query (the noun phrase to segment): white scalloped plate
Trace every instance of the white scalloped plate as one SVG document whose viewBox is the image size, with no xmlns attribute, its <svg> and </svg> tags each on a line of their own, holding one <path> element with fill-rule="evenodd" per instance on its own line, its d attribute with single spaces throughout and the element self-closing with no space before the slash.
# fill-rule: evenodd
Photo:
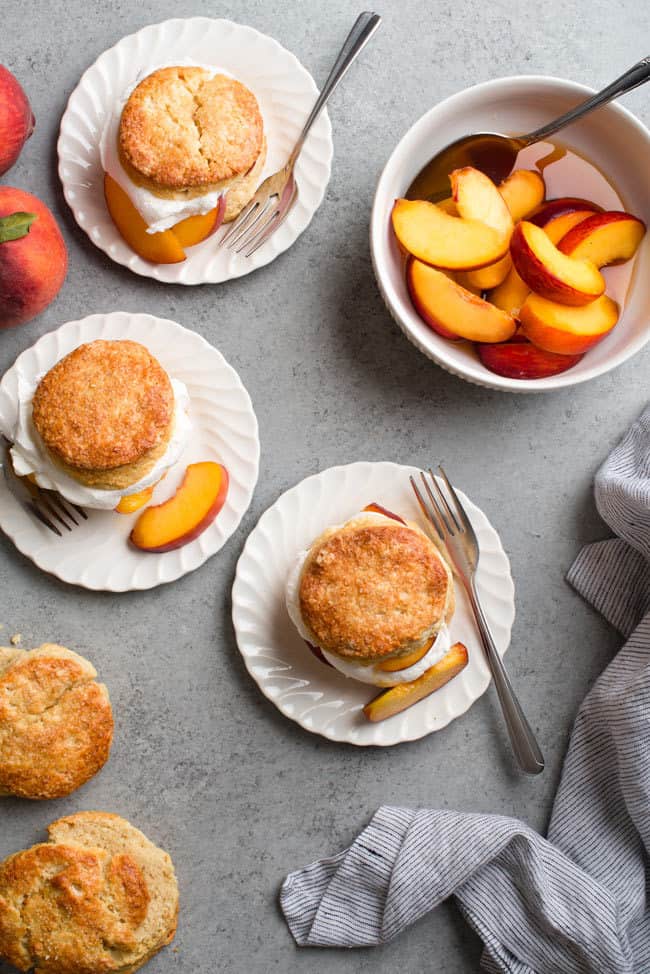
<svg viewBox="0 0 650 974">
<path fill-rule="evenodd" d="M 201 566 L 206 560 L 219 551 L 238 526 L 249 505 L 258 476 L 259 452 L 258 425 L 249 396 L 239 377 L 221 354 L 200 336 L 173 321 L 146 314 L 117 312 L 93 315 L 79 321 L 72 321 L 45 335 L 22 354 L 0 380 L 0 430 L 13 430 L 16 419 L 16 393 L 19 374 L 32 377 L 48 371 L 60 358 L 84 342 L 96 339 L 131 339 L 142 343 L 155 355 L 170 375 L 184 382 L 190 395 L 192 436 L 180 460 L 154 492 L 154 502 L 160 502 L 173 493 L 188 463 L 213 459 L 226 465 L 230 479 L 226 502 L 216 519 L 197 539 L 175 550 L 159 554 L 137 551 L 127 541 L 137 514 L 127 516 L 108 511 L 88 511 L 88 520 L 60 539 L 25 512 L 0 478 L 0 527 L 12 540 L 18 549 L 40 568 L 66 582 L 91 589 L 118 592 L 145 589 L 171 582 Z"/>
<path fill-rule="evenodd" d="M 462 641 L 469 650 L 469 665 L 446 686 L 405 711 L 377 724 L 366 721 L 361 708 L 379 691 L 349 679 L 316 659 L 308 650 L 288 618 L 284 597 L 285 580 L 297 554 L 306 548 L 328 526 L 344 521 L 373 500 L 411 520 L 423 521 L 408 482 L 409 475 L 418 473 L 417 468 L 386 462 L 359 462 L 329 469 L 308 478 L 283 494 L 263 515 L 249 537 L 238 563 L 233 592 L 233 618 L 238 645 L 248 670 L 259 687 L 281 712 L 307 730 L 333 740 L 361 746 L 373 745 L 386 746 L 418 738 L 440 729 L 465 712 L 491 682 L 467 598 L 460 585 L 456 585 L 457 607 L 450 626 L 452 641 Z M 478 590 L 500 654 L 508 648 L 514 616 L 514 588 L 508 560 L 497 534 L 483 513 L 459 491 L 477 533 L 481 554 L 477 580 Z"/>
<path fill-rule="evenodd" d="M 70 98 L 63 117 L 58 142 L 59 174 L 67 201 L 77 221 L 94 243 L 114 260 L 138 274 L 164 282 L 184 284 L 218 283 L 241 276 L 267 264 L 291 246 L 306 228 L 322 200 L 330 175 L 333 150 L 330 120 L 324 111 L 309 134 L 295 170 L 300 194 L 285 222 L 251 258 L 216 248 L 216 237 L 189 249 L 186 261 L 176 264 L 153 264 L 138 257 L 118 233 L 107 211 L 103 191 L 103 172 L 99 155 L 99 138 L 111 110 L 135 82 L 159 66 L 189 59 L 225 70 L 248 86 L 257 97 L 264 120 L 268 146 L 263 178 L 283 166 L 319 93 L 313 79 L 296 57 L 273 39 L 252 28 L 221 19 L 196 17 L 170 20 L 143 28 L 104 52 L 84 74 Z"/>
</svg>

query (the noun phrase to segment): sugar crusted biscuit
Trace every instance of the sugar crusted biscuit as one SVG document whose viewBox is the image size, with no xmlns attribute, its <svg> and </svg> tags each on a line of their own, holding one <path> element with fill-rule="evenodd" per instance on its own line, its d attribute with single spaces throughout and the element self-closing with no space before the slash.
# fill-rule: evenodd
<svg viewBox="0 0 650 974">
<path fill-rule="evenodd" d="M 248 173 L 256 163 L 263 145 L 263 122 L 257 101 L 252 92 L 237 80 L 222 74 L 211 75 L 202 67 L 179 67 L 159 68 L 140 82 L 128 98 L 121 115 L 118 137 L 118 149 L 121 161 L 130 177 L 152 191 L 196 191 L 204 194 L 224 182 Z"/>
<path fill-rule="evenodd" d="M 143 834 L 119 816 L 101 812 L 83 812 L 55 821 L 48 829 L 49 841 L 12 855 L 0 865 L 0 956 L 23 972 L 34 969 L 39 974 L 132 974 L 172 940 L 176 930 L 178 911 L 178 888 L 170 855 L 155 846 Z"/>
<path fill-rule="evenodd" d="M 97 673 L 89 661 L 57 644 L 45 644 L 34 650 L 0 647 L 0 794 L 33 799 L 51 799 L 67 795 L 81 786 L 102 768 L 109 756 L 113 733 L 113 716 L 107 688 L 96 681 Z"/>
<path fill-rule="evenodd" d="M 301 574 L 299 593 L 301 615 L 317 644 L 327 651 L 349 660 L 368 661 L 403 656 L 424 645 L 452 615 L 454 609 L 453 582 L 450 571 L 434 544 L 417 528 L 394 523 L 371 523 L 362 519 L 326 533 L 313 544 Z"/>
<path fill-rule="evenodd" d="M 173 388 L 169 377 L 160 364 L 142 344 L 127 340 L 111 341 L 97 340 L 78 347 L 58 362 L 40 381 L 33 397 L 32 412 L 34 427 L 53 459 L 72 476 L 88 485 L 113 487 L 114 479 L 107 472 L 126 473 L 116 488 L 134 483 L 148 472 L 163 453 L 172 434 L 175 404 Z"/>
</svg>

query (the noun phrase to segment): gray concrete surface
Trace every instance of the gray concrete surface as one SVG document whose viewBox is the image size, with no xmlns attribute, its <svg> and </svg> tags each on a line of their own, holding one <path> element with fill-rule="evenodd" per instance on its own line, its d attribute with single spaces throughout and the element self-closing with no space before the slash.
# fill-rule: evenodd
<svg viewBox="0 0 650 974">
<path fill-rule="evenodd" d="M 173 288 L 137 277 L 107 260 L 75 225 L 63 201 L 56 174 L 55 143 L 61 112 L 80 75 L 103 50 L 139 27 L 172 16 L 202 14 L 230 17 L 277 36 L 322 81 L 360 5 L 349 1 L 289 3 L 278 0 L 233 0 L 229 5 L 199 0 L 66 0 L 4 0 L 0 6 L 0 59 L 20 76 L 36 110 L 37 129 L 19 163 L 3 181 L 36 192 L 51 205 L 61 222 L 70 250 L 70 273 L 60 297 L 38 320 L 0 336 L 0 371 L 42 334 L 69 320 L 95 311 L 141 310 L 176 319 L 216 344 L 239 371 L 256 404 L 261 429 L 262 471 L 251 509 L 225 550 L 194 574 L 156 591 L 113 596 L 69 588 L 42 574 L 0 537 L 0 619 L 4 634 L 22 633 L 24 646 L 55 639 L 91 657 L 110 688 L 118 721 L 114 752 L 105 772 L 68 800 L 42 805 L 3 800 L 0 809 L 0 858 L 39 839 L 47 822 L 74 809 L 103 808 L 125 815 L 173 854 L 183 895 L 176 945 L 151 962 L 148 971 L 347 974 L 430 970 L 451 974 L 477 969 L 480 947 L 452 905 L 445 905 L 387 947 L 354 951 L 297 951 L 276 906 L 278 886 L 286 871 L 347 844 L 379 804 L 433 805 L 516 815 L 544 830 L 576 706 L 618 646 L 617 636 L 564 584 L 564 572 L 583 543 L 606 534 L 592 504 L 591 485 L 595 468 L 645 403 L 650 349 L 609 376 L 560 394 L 517 398 L 474 388 L 437 369 L 408 344 L 386 313 L 374 283 L 367 245 L 367 222 L 376 179 L 394 144 L 409 125 L 436 101 L 476 81 L 522 72 L 554 74 L 601 86 L 645 53 L 650 15 L 637 0 L 486 4 L 381 0 L 384 26 L 332 101 L 335 165 L 324 205 L 294 249 L 255 275 L 217 288 Z M 237 653 L 230 620 L 230 591 L 236 559 L 257 518 L 285 489 L 315 470 L 362 458 L 424 464 L 438 457 L 496 524 L 511 559 L 517 590 L 517 615 L 508 662 L 549 761 L 544 777 L 530 781 L 514 774 L 494 696 L 489 691 L 466 716 L 436 736 L 389 750 L 354 750 L 307 734 L 281 716 L 249 680 Z M 650 123 L 647 89 L 628 96 L 625 103 Z"/>
</svg>

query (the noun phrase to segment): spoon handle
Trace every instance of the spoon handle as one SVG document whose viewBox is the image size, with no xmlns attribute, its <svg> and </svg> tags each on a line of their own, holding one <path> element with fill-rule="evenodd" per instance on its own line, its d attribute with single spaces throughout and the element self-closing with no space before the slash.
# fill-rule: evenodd
<svg viewBox="0 0 650 974">
<path fill-rule="evenodd" d="M 545 139 L 571 123 L 579 119 L 592 111 L 641 85 L 650 80 L 650 55 L 641 60 L 609 85 L 555 120 L 544 126 L 522 137 L 518 140 L 525 145 L 529 145 Z"/>
</svg>

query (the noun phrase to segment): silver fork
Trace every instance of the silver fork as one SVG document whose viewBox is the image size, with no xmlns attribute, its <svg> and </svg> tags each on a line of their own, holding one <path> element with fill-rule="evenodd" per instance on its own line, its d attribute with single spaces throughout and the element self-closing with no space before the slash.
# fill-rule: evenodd
<svg viewBox="0 0 650 974">
<path fill-rule="evenodd" d="M 439 472 L 447 493 L 443 491 L 430 468 L 428 479 L 424 472 L 420 474 L 426 497 L 421 492 L 414 478 L 410 477 L 411 485 L 424 515 L 445 547 L 469 597 L 505 719 L 514 753 L 521 769 L 528 774 L 538 774 L 544 770 L 544 758 L 530 726 L 519 703 L 493 639 L 477 593 L 475 578 L 480 556 L 477 538 L 473 527 L 457 494 L 440 465 Z"/>
<path fill-rule="evenodd" d="M 359 16 L 345 42 L 318 98 L 302 130 L 295 146 L 285 166 L 262 182 L 253 197 L 219 241 L 217 246 L 235 247 L 236 254 L 245 251 L 245 257 L 250 257 L 283 223 L 298 195 L 298 189 L 294 174 L 295 165 L 310 130 L 322 111 L 331 95 L 351 65 L 380 24 L 382 18 L 375 13 L 364 12 Z"/>
<path fill-rule="evenodd" d="M 15 473 L 10 452 L 11 444 L 4 436 L 0 438 L 2 448 L 2 455 L 0 463 L 8 489 L 24 508 L 42 524 L 59 537 L 64 537 L 56 522 L 69 532 L 80 523 L 75 516 L 87 521 L 87 514 L 81 507 L 64 500 L 58 492 L 44 489 L 27 479 L 19 476 Z"/>
</svg>

